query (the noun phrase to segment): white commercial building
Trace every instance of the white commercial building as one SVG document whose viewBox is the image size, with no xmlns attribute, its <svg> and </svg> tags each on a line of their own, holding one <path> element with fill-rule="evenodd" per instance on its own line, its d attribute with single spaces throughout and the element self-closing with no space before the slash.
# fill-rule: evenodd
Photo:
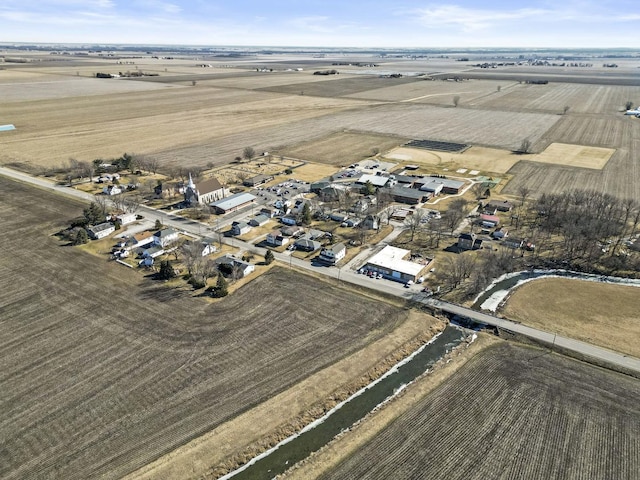
<svg viewBox="0 0 640 480">
<path fill-rule="evenodd" d="M 410 280 L 414 282 L 419 278 L 421 273 L 426 266 L 405 259 L 411 256 L 411 251 L 391 246 L 387 246 L 369 259 L 363 268 L 374 271 L 381 274 L 386 278 L 405 283 Z"/>
</svg>

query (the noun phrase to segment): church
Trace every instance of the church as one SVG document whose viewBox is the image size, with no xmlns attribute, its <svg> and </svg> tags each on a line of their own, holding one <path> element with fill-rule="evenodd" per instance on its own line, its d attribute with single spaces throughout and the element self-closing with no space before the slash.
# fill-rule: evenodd
<svg viewBox="0 0 640 480">
<path fill-rule="evenodd" d="M 214 177 L 209 178 L 196 184 L 192 179 L 191 174 L 189 174 L 189 181 L 184 190 L 184 201 L 188 206 L 207 205 L 212 202 L 222 199 L 229 195 L 229 190 L 224 188 L 224 186 Z"/>
</svg>

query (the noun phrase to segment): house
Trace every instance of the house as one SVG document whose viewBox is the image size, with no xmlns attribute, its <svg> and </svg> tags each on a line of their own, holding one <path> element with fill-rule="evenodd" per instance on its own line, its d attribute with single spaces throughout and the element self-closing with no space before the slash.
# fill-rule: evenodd
<svg viewBox="0 0 640 480">
<path fill-rule="evenodd" d="M 494 208 L 499 211 L 503 212 L 507 212 L 512 210 L 513 206 L 512 203 L 506 200 L 492 200 L 487 203 L 485 207 L 487 207 L 490 209 Z"/>
<path fill-rule="evenodd" d="M 304 232 L 304 230 L 302 227 L 295 225 L 291 225 L 293 226 L 289 226 L 281 228 L 280 230 L 283 235 L 286 236 L 292 237 L 300 234 Z"/>
<path fill-rule="evenodd" d="M 217 248 L 213 239 L 206 238 L 199 241 L 188 241 L 184 243 L 184 248 L 192 248 L 196 250 L 202 257 L 209 255 L 217 251 Z"/>
<path fill-rule="evenodd" d="M 293 217 L 285 216 L 280 219 L 283 224 L 290 226 L 294 226 L 297 224 L 297 220 Z"/>
<path fill-rule="evenodd" d="M 191 174 L 189 174 L 189 181 L 184 190 L 184 200 L 186 204 L 191 206 L 198 205 L 202 205 L 203 206 L 215 201 L 223 199 L 228 196 L 230 192 L 219 182 L 217 178 L 212 177 L 196 183 L 192 179 Z"/>
<path fill-rule="evenodd" d="M 142 247 L 149 244 L 154 242 L 154 238 L 153 233 L 149 231 L 144 231 L 146 232 L 141 232 L 127 238 L 123 245 L 124 249 L 129 250 L 136 248 Z"/>
<path fill-rule="evenodd" d="M 175 242 L 179 239 L 179 232 L 169 227 L 160 230 L 153 234 L 153 242 L 161 247 L 165 247 Z"/>
<path fill-rule="evenodd" d="M 258 227 L 263 225 L 269 222 L 269 217 L 265 215 L 261 214 L 260 214 L 258 215 L 257 215 L 248 222 L 250 226 L 254 227 Z"/>
<path fill-rule="evenodd" d="M 409 281 L 416 282 L 421 275 L 422 271 L 429 265 L 418 263 L 405 259 L 411 256 L 411 251 L 391 246 L 385 246 L 381 251 L 371 257 L 362 268 L 371 271 L 381 274 L 386 278 L 405 283 Z"/>
<path fill-rule="evenodd" d="M 243 185 L 250 187 L 255 187 L 263 184 L 274 179 L 274 177 L 270 175 L 266 175 L 260 174 L 255 176 L 248 178 L 243 181 Z"/>
<path fill-rule="evenodd" d="M 103 193 L 107 195 L 117 195 L 122 193 L 122 189 L 119 186 L 115 185 L 111 185 L 103 188 Z"/>
<path fill-rule="evenodd" d="M 524 240 L 519 238 L 513 237 L 508 237 L 507 239 L 503 240 L 503 245 L 508 248 L 515 249 L 522 248 L 524 244 Z"/>
<path fill-rule="evenodd" d="M 275 230 L 266 235 L 266 243 L 273 246 L 280 246 L 285 245 L 289 242 L 289 238 L 283 234 L 280 230 Z"/>
<path fill-rule="evenodd" d="M 247 193 L 238 193 L 217 201 L 213 202 L 209 204 L 217 214 L 224 214 L 238 210 L 255 202 L 256 198 L 254 195 Z"/>
<path fill-rule="evenodd" d="M 150 267 L 154 265 L 154 259 L 151 257 L 146 257 L 141 260 L 140 259 L 139 265 L 145 267 Z"/>
<path fill-rule="evenodd" d="M 493 228 L 498 226 L 500 222 L 500 218 L 494 215 L 481 214 L 479 217 L 479 220 L 482 226 L 489 228 Z"/>
<path fill-rule="evenodd" d="M 350 218 L 343 222 L 343 226 L 344 225 L 348 227 L 357 227 L 361 222 L 361 220 L 360 219 Z"/>
<path fill-rule="evenodd" d="M 503 239 L 507 237 L 508 235 L 508 230 L 504 229 L 500 228 L 502 229 L 498 229 L 491 234 L 492 238 L 497 239 Z"/>
<path fill-rule="evenodd" d="M 328 247 L 322 248 L 319 258 L 322 261 L 331 264 L 335 264 L 345 257 L 346 253 L 346 247 L 343 243 L 339 243 Z"/>
<path fill-rule="evenodd" d="M 87 228 L 89 236 L 93 239 L 99 239 L 103 238 L 107 236 L 115 231 L 115 225 L 110 222 L 106 222 Z"/>
<path fill-rule="evenodd" d="M 224 273 L 226 269 L 226 271 L 230 273 L 237 272 L 240 278 L 246 276 L 255 271 L 255 266 L 249 263 L 239 259 L 229 254 L 227 254 L 215 260 L 216 265 L 218 265 L 218 269 Z"/>
<path fill-rule="evenodd" d="M 348 219 L 348 215 L 344 213 L 334 212 L 332 212 L 329 216 L 330 219 L 339 223 L 343 223 L 344 222 Z"/>
<path fill-rule="evenodd" d="M 308 252 L 312 252 L 320 249 L 322 245 L 317 241 L 304 238 L 299 238 L 301 239 L 296 240 L 294 244 L 297 250 L 307 251 Z"/>
<path fill-rule="evenodd" d="M 267 208 L 265 207 L 260 210 L 259 214 L 267 216 L 268 218 L 272 218 L 275 217 L 276 213 L 276 210 Z"/>
<path fill-rule="evenodd" d="M 374 215 L 367 215 L 364 219 L 362 223 L 362 227 L 367 230 L 377 230 L 379 227 L 379 217 Z"/>
<path fill-rule="evenodd" d="M 165 253 L 165 251 L 161 246 L 157 245 L 153 246 L 150 246 L 152 247 L 145 249 L 142 253 L 142 257 L 145 258 L 156 258 L 161 255 Z"/>
<path fill-rule="evenodd" d="M 137 217 L 135 213 L 124 213 L 115 216 L 115 219 L 120 222 L 121 225 L 126 225 L 132 223 L 136 221 Z"/>
<path fill-rule="evenodd" d="M 477 238 L 476 234 L 472 233 L 461 233 L 458 238 L 457 247 L 461 250 L 472 250 Z"/>
<path fill-rule="evenodd" d="M 244 222 L 240 222 L 234 221 L 232 224 L 231 231 L 232 235 L 239 236 L 237 235 L 242 235 L 249 232 L 252 228 L 248 223 Z"/>
</svg>

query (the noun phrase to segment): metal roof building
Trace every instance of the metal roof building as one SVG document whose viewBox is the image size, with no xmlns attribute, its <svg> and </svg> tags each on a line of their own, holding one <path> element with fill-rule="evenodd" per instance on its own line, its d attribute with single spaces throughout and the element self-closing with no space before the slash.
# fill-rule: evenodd
<svg viewBox="0 0 640 480">
<path fill-rule="evenodd" d="M 214 208 L 217 213 L 224 214 L 230 212 L 235 211 L 243 207 L 252 203 L 257 199 L 254 195 L 247 193 L 239 193 L 230 196 L 226 198 L 210 203 L 210 207 Z"/>
</svg>

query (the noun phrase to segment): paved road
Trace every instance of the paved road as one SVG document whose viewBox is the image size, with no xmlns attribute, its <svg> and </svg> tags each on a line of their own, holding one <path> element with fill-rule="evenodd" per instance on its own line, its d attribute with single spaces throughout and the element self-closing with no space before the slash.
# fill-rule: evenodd
<svg viewBox="0 0 640 480">
<path fill-rule="evenodd" d="M 419 302 L 447 313 L 466 317 L 482 323 L 511 331 L 539 341 L 547 342 L 577 353 L 634 371 L 640 372 L 640 359 L 628 356 L 599 347 L 548 332 L 525 326 L 515 322 L 428 297 L 420 292 L 420 286 L 416 284 L 407 289 L 401 284 L 393 281 L 372 279 L 364 275 L 357 274 L 353 269 L 344 267 L 340 268 L 314 265 L 307 261 L 295 258 L 288 252 L 280 253 L 274 252 L 274 257 L 281 262 L 290 267 L 314 272 L 334 278 L 336 282 L 348 282 L 388 294 Z M 141 206 L 140 211 L 147 219 L 155 222 L 158 218 L 164 224 L 195 235 L 216 235 L 215 231 L 211 226 L 177 216 L 171 213 Z M 68 187 L 55 185 L 47 180 L 31 176 L 8 168 L 0 167 L 0 174 L 36 186 L 85 201 L 93 201 L 93 195 Z M 223 237 L 222 242 L 246 250 L 254 250 L 263 255 L 265 249 L 231 237 Z M 246 214 L 246 212 L 240 212 L 217 223 L 217 229 L 229 225 L 234 218 Z"/>
</svg>

